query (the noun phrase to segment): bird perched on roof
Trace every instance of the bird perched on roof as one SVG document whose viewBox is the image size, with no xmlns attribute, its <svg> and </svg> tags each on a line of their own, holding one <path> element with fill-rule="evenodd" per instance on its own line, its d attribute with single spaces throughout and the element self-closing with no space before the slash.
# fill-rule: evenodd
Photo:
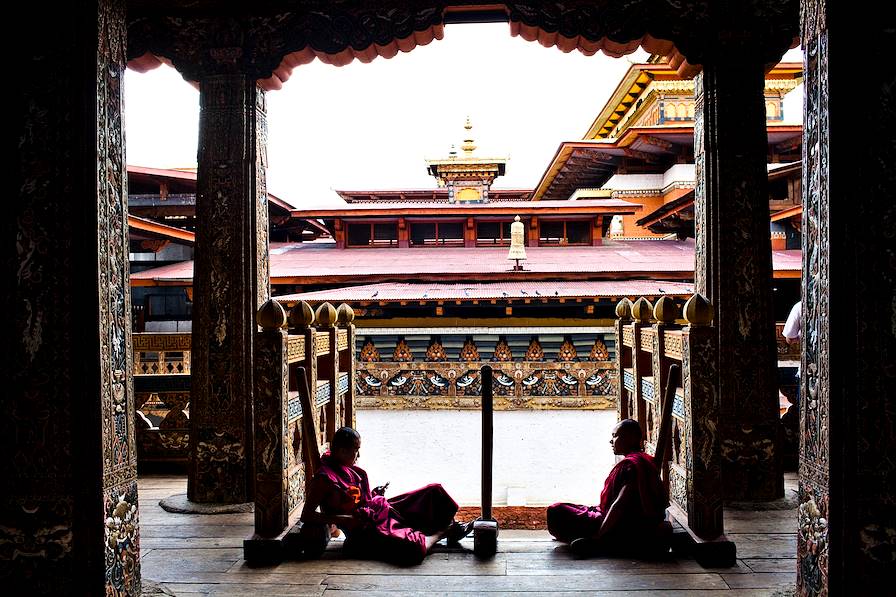
<svg viewBox="0 0 896 597">
<path fill-rule="evenodd" d="M 374 292 L 371 296 L 371 298 L 376 297 L 378 294 L 378 290 Z"/>
<path fill-rule="evenodd" d="M 505 291 L 502 291 L 502 296 L 507 297 L 508 295 L 509 294 Z"/>
</svg>

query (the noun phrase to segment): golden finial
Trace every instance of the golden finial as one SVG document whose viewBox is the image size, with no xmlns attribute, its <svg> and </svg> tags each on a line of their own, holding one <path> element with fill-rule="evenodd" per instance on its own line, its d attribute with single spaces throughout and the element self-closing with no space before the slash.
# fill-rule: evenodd
<svg viewBox="0 0 896 597">
<path fill-rule="evenodd" d="M 673 299 L 667 296 L 663 296 L 655 303 L 653 311 L 654 319 L 662 323 L 674 323 L 674 322 L 678 316 L 678 307 Z"/>
<path fill-rule="evenodd" d="M 288 316 L 288 321 L 290 326 L 296 328 L 303 328 L 311 326 L 315 320 L 314 312 L 308 303 L 304 301 L 299 301 L 290 310 Z"/>
<path fill-rule="evenodd" d="M 328 302 L 325 302 L 318 307 L 315 316 L 319 326 L 327 328 L 333 326 L 337 318 L 337 313 L 333 305 Z"/>
<path fill-rule="evenodd" d="M 263 303 L 256 313 L 256 323 L 265 330 L 275 330 L 283 327 L 286 323 L 286 314 L 279 302 L 273 299 L 269 299 Z"/>
<path fill-rule="evenodd" d="M 477 147 L 474 142 L 472 131 L 472 125 L 471 120 L 469 116 L 467 116 L 466 121 L 464 127 L 467 132 L 463 143 L 461 146 L 461 148 L 464 152 L 466 156 L 471 156 L 474 151 Z"/>
<path fill-rule="evenodd" d="M 626 320 L 631 318 L 632 312 L 632 305 L 631 301 L 627 298 L 622 298 L 617 304 L 615 311 L 618 318 Z"/>
<path fill-rule="evenodd" d="M 346 303 L 342 303 L 337 310 L 337 321 L 339 324 L 346 325 L 351 323 L 355 319 L 355 314 L 352 308 Z"/>
<path fill-rule="evenodd" d="M 714 318 L 714 307 L 707 299 L 700 294 L 693 294 L 687 301 L 684 306 L 684 317 L 691 326 L 706 326 L 710 324 Z"/>
<path fill-rule="evenodd" d="M 653 307 L 649 301 L 646 298 L 642 297 L 636 301 L 632 307 L 632 314 L 635 320 L 643 324 L 649 323 L 653 314 Z"/>
</svg>

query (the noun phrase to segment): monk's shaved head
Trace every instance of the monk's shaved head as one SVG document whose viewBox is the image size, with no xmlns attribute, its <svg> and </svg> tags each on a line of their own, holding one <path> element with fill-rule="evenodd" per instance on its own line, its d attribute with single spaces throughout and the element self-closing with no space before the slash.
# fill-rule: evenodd
<svg viewBox="0 0 896 597">
<path fill-rule="evenodd" d="M 354 449 L 356 444 L 361 438 L 360 434 L 354 429 L 350 427 L 340 427 L 334 434 L 331 443 L 331 447 L 334 451 L 340 448 Z"/>
<path fill-rule="evenodd" d="M 629 418 L 621 421 L 616 425 L 617 435 L 624 435 L 630 437 L 635 441 L 640 442 L 643 438 L 642 430 L 639 423 L 635 420 Z"/>
</svg>

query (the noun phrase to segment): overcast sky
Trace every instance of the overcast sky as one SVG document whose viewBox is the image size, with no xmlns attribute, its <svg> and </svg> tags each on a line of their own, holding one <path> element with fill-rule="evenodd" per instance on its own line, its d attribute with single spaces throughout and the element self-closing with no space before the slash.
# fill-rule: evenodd
<svg viewBox="0 0 896 597">
<path fill-rule="evenodd" d="M 308 206 L 340 200 L 331 189 L 434 188 L 435 180 L 426 174 L 424 159 L 445 157 L 451 144 L 461 145 L 465 116 L 472 117 L 478 156 L 509 156 L 506 175 L 494 184 L 500 188 L 533 188 L 561 141 L 581 138 L 632 62 L 643 61 L 648 55 L 642 51 L 617 59 L 599 54 L 589 58 L 575 51 L 567 54 L 510 36 L 507 23 L 446 26 L 444 39 L 387 60 L 378 57 L 372 63 L 333 67 L 316 61 L 296 69 L 282 90 L 268 93 L 269 157 L 268 190 L 295 205 Z M 145 74 L 128 71 L 125 78 L 125 106 L 128 164 L 157 167 L 195 167 L 198 126 L 198 92 L 169 67 L 162 67 Z M 802 97 L 787 97 L 784 117 L 791 122 L 801 116 Z M 790 52 L 787 59 L 802 60 L 798 52 Z"/>
</svg>

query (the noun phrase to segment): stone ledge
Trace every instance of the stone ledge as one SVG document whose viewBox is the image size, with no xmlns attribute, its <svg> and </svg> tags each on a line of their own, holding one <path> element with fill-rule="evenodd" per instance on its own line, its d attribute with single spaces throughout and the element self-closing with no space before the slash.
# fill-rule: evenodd
<svg viewBox="0 0 896 597">
<path fill-rule="evenodd" d="M 254 512 L 254 503 L 250 502 L 246 503 L 229 504 L 225 503 L 198 503 L 190 501 L 187 497 L 187 494 L 175 494 L 159 501 L 159 506 L 168 512 L 179 514 L 209 514 L 211 515 L 220 514 L 250 513 Z"/>
</svg>

